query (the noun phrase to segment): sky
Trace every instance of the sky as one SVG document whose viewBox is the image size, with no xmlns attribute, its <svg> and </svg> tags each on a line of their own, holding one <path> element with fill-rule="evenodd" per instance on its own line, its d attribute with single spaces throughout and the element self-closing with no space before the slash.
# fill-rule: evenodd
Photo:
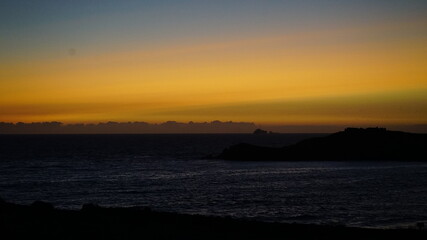
<svg viewBox="0 0 427 240">
<path fill-rule="evenodd" d="M 427 124 L 427 0 L 313 1 L 309 0 L 287 1 L 222 0 L 172 1 L 108 1 L 2 0 L 0 5 L 0 122 L 17 122 L 59 121 L 66 123 L 89 123 L 107 121 L 143 121 L 155 123 L 167 121 L 243 121 L 274 125 L 408 125 Z"/>
</svg>

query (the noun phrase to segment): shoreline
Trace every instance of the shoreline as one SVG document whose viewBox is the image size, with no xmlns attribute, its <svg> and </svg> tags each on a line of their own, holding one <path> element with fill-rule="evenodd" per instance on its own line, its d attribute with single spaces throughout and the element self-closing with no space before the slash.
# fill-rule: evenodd
<svg viewBox="0 0 427 240">
<path fill-rule="evenodd" d="M 106 208 L 91 204 L 84 204 L 81 210 L 74 210 L 56 209 L 49 203 L 37 201 L 30 205 L 22 205 L 6 202 L 0 199 L 0 227 L 2 236 L 7 236 L 7 239 L 25 239 L 39 237 L 46 239 L 86 239 L 90 238 L 115 239 L 135 239 L 139 238 L 150 239 L 275 239 L 279 238 L 302 239 L 427 239 L 427 231 L 415 229 L 387 229 L 365 228 L 324 225 L 287 223 L 277 223 L 212 216 L 193 215 L 152 211 L 148 208 L 131 207 L 127 208 Z"/>
</svg>

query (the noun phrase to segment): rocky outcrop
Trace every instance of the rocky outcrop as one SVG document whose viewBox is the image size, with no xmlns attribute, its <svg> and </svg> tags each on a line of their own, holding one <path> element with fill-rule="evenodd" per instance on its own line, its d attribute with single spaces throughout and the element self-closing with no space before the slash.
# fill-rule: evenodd
<svg viewBox="0 0 427 240">
<path fill-rule="evenodd" d="M 339 132 L 323 137 L 307 139 L 292 145 L 279 148 L 273 148 L 250 145 L 251 144 L 240 144 L 232 146 L 226 149 L 218 156 L 220 159 L 233 160 L 278 161 L 427 161 L 427 134 L 418 134 L 394 131 L 389 131 L 384 128 L 348 128 L 343 131 Z"/>
</svg>

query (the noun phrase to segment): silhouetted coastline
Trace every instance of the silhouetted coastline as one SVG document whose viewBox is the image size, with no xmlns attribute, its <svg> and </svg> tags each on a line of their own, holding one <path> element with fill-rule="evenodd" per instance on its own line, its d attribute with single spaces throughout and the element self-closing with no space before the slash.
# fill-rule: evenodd
<svg viewBox="0 0 427 240">
<path fill-rule="evenodd" d="M 186 123 L 174 121 L 169 121 L 161 123 L 133 122 L 120 122 L 108 121 L 110 122 L 91 123 L 83 124 L 85 123 L 66 124 L 59 122 L 39 122 L 25 123 L 21 122 L 15 123 L 0 122 L 0 134 L 127 134 L 178 133 L 182 134 L 197 133 L 251 133 L 257 126 L 251 122 L 242 122 L 224 121 L 214 120 L 216 121 L 204 122 L 195 122 L 191 121 Z"/>
<path fill-rule="evenodd" d="M 413 229 L 373 229 L 338 226 L 326 226 L 307 224 L 272 223 L 235 219 L 228 217 L 220 217 L 193 215 L 159 212 L 153 211 L 148 208 L 103 208 L 93 204 L 84 204 L 81 210 L 71 210 L 55 209 L 51 204 L 38 201 L 29 206 L 20 205 L 6 202 L 0 200 L 0 222 L 1 236 L 7 239 L 114 239 L 289 239 L 405 239 L 426 239 L 427 231 Z"/>
<path fill-rule="evenodd" d="M 223 150 L 224 151 L 217 158 L 228 160 L 252 160 L 257 161 L 261 160 L 290 161 L 320 161 L 419 161 L 427 161 L 427 134 L 418 134 L 386 130 L 385 128 L 348 128 L 343 131 L 332 134 L 328 136 L 307 139 L 292 145 L 280 148 L 276 148 L 259 146 L 243 143 L 235 145 Z"/>
</svg>

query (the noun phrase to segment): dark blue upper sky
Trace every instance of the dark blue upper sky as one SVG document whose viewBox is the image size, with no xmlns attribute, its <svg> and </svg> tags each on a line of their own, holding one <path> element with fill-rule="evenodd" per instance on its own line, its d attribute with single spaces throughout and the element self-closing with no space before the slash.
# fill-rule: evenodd
<svg viewBox="0 0 427 240">
<path fill-rule="evenodd" d="M 47 51 L 53 47 L 67 44 L 94 48 L 104 44 L 108 48 L 131 44 L 149 44 L 153 42 L 183 41 L 194 39 L 217 37 L 234 37 L 238 35 L 249 35 L 291 31 L 298 29 L 311 29 L 332 27 L 338 25 L 355 25 L 382 22 L 390 22 L 425 16 L 427 12 L 427 1 L 417 0 L 406 1 L 388 0 L 369 1 L 365 0 L 341 1 L 336 0 L 320 1 L 309 0 L 289 1 L 256 1 L 252 0 L 234 1 L 209 1 L 205 0 L 189 1 L 122 1 L 118 0 L 86 1 L 81 0 L 69 1 L 42 0 L 38 1 L 10 0 L 2 0 L 0 4 L 0 49 L 4 52 L 20 53 L 24 49 L 30 50 L 41 49 Z"/>
</svg>

